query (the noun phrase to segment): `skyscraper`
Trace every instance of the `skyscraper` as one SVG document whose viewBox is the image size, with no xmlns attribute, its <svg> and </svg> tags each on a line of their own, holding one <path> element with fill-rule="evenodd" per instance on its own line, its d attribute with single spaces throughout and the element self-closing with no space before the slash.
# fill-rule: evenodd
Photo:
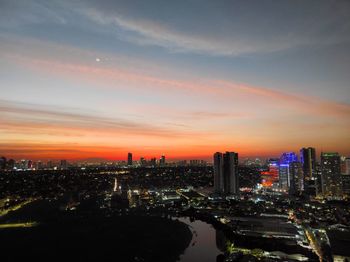
<svg viewBox="0 0 350 262">
<path fill-rule="evenodd" d="M 161 166 L 165 166 L 165 157 L 163 154 L 160 159 L 160 163 L 159 161 L 160 165 Z"/>
<path fill-rule="evenodd" d="M 316 152 L 315 148 L 309 147 L 307 148 L 302 148 L 300 151 L 300 158 L 301 164 L 302 162 L 304 176 L 306 180 L 310 180 L 314 177 L 316 162 Z"/>
<path fill-rule="evenodd" d="M 322 190 L 323 196 L 328 196 L 332 197 L 336 196 L 336 197 L 341 195 L 342 188 L 341 183 L 340 157 L 338 153 L 321 153 L 321 168 L 322 176 L 321 174 L 322 186 Z"/>
<path fill-rule="evenodd" d="M 214 155 L 214 191 L 220 193 L 218 192 L 223 192 L 223 154 L 220 152 L 216 152 Z"/>
<path fill-rule="evenodd" d="M 302 164 L 299 162 L 292 162 L 289 167 L 290 177 L 290 186 L 289 190 L 290 194 L 292 194 L 301 193 L 304 189 L 304 177 L 303 173 Z"/>
<path fill-rule="evenodd" d="M 1 157 L 0 160 L 0 169 L 5 169 L 6 167 L 6 163 L 7 161 L 5 157 Z"/>
<path fill-rule="evenodd" d="M 133 163 L 132 158 L 132 153 L 129 152 L 128 155 L 127 164 L 128 166 L 132 166 Z"/>
<path fill-rule="evenodd" d="M 238 194 L 239 192 L 238 164 L 238 153 L 232 152 L 227 152 L 223 154 L 219 152 L 214 154 L 214 190 L 217 192 L 227 194 Z"/>
<path fill-rule="evenodd" d="M 293 152 L 284 152 L 280 158 L 279 169 L 279 185 L 281 189 L 285 190 L 289 190 L 291 185 L 291 181 L 294 183 L 296 181 L 292 181 L 291 172 L 291 164 L 293 163 L 297 163 L 297 155 Z M 291 186 L 295 187 L 295 184 Z"/>
<path fill-rule="evenodd" d="M 290 184 L 290 179 L 289 164 L 285 164 L 281 163 L 279 166 L 279 185 L 281 189 L 285 190 L 289 190 Z"/>
<path fill-rule="evenodd" d="M 347 157 L 345 160 L 345 175 L 350 175 L 350 157 Z"/>
<path fill-rule="evenodd" d="M 139 161 L 140 166 L 146 166 L 146 161 L 144 157 L 140 157 L 140 163 Z"/>
</svg>

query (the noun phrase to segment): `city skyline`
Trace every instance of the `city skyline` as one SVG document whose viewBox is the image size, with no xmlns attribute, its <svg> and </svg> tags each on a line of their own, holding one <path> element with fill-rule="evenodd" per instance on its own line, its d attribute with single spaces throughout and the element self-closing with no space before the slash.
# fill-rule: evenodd
<svg viewBox="0 0 350 262">
<path fill-rule="evenodd" d="M 91 1 L 0 1 L 0 93 L 0 154 L 15 159 L 29 158 L 34 160 L 59 159 L 75 160 L 94 158 L 121 160 L 131 151 L 135 157 L 153 158 L 164 155 L 169 159 L 211 159 L 213 152 L 236 151 L 242 157 L 278 157 L 283 152 L 297 152 L 304 147 L 317 148 L 317 159 L 321 152 L 337 152 L 348 157 L 350 153 L 350 120 L 349 61 L 350 23 L 348 17 L 350 5 L 347 1 L 309 1 L 298 6 L 292 1 L 257 4 L 236 1 L 215 3 L 210 1 L 169 2 Z"/>
</svg>

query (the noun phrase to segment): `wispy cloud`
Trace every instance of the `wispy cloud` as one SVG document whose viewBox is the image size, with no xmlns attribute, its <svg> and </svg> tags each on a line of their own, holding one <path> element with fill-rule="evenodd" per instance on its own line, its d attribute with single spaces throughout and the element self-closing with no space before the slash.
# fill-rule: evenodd
<svg viewBox="0 0 350 262">
<path fill-rule="evenodd" d="M 0 100 L 0 129 L 15 132 L 37 134 L 42 133 L 52 135 L 67 135 L 80 136 L 93 133 L 114 135 L 135 136 L 176 137 L 186 137 L 190 135 L 195 135 L 199 136 L 201 134 L 185 130 L 172 129 L 149 124 L 116 118 L 110 118 L 94 115 L 87 115 L 64 111 L 62 107 L 59 111 L 54 107 L 44 106 Z"/>
<path fill-rule="evenodd" d="M 128 41 L 137 45 L 158 46 L 174 52 L 183 52 L 219 56 L 233 56 L 266 53 L 300 47 L 325 45 L 349 42 L 349 22 L 347 18 L 350 6 L 346 1 L 331 2 L 327 1 L 307 2 L 302 5 L 297 5 L 292 1 L 285 1 L 281 3 L 268 2 L 263 5 L 242 1 L 227 1 L 217 4 L 210 1 L 193 1 L 187 2 L 177 1 L 170 4 L 161 3 L 157 1 L 149 1 L 146 5 L 140 1 L 138 7 L 128 1 L 53 1 L 14 1 L 4 0 L 0 10 L 0 28 L 6 29 L 26 25 L 43 25 L 48 24 L 68 27 L 73 24 L 81 30 L 88 30 L 97 34 L 104 32 L 109 35 L 113 35 L 124 41 Z"/>
<path fill-rule="evenodd" d="M 270 107 L 276 107 L 283 110 L 293 111 L 316 116 L 330 116 L 348 119 L 350 112 L 350 105 L 345 103 L 339 103 L 335 101 L 322 99 L 314 96 L 307 96 L 297 93 L 291 93 L 263 87 L 255 86 L 224 80 L 216 80 L 204 79 L 200 82 L 176 80 L 148 75 L 114 67 L 107 67 L 95 66 L 84 64 L 70 63 L 26 57 L 13 56 L 12 58 L 27 66 L 52 73 L 80 79 L 81 80 L 93 82 L 98 85 L 103 83 L 112 88 L 123 88 L 139 90 L 153 90 L 161 93 L 167 97 L 169 93 L 189 95 L 209 99 L 216 99 L 223 101 L 238 99 L 241 97 L 267 105 Z M 206 117 L 213 117 L 216 113 L 216 117 L 223 116 L 221 112 L 208 112 Z M 242 112 L 235 112 L 236 116 L 240 115 L 243 116 Z M 201 113 L 197 112 L 198 119 L 201 117 Z M 194 116 L 195 112 L 188 112 Z"/>
<path fill-rule="evenodd" d="M 319 19 L 318 14 L 313 14 L 313 5 L 305 5 L 305 9 L 301 13 L 306 12 L 305 16 L 285 12 L 286 8 L 278 4 L 267 5 L 263 8 L 270 16 L 256 9 L 258 5 L 254 7 L 249 4 L 228 2 L 214 7 L 218 9 L 204 9 L 202 3 L 198 6 L 189 4 L 187 8 L 193 8 L 193 13 L 184 12 L 183 21 L 173 18 L 170 23 L 167 19 L 158 19 L 154 15 L 150 17 L 145 13 L 135 13 L 127 8 L 118 8 L 118 4 L 103 5 L 89 4 L 80 6 L 79 12 L 94 22 L 103 26 L 115 26 L 115 32 L 122 30 L 123 34 L 117 34 L 121 39 L 129 41 L 139 45 L 150 45 L 162 47 L 175 52 L 187 52 L 223 56 L 235 56 L 248 54 L 267 53 L 304 46 L 316 46 L 333 44 L 350 40 L 349 36 L 343 32 L 348 32 L 349 26 L 344 9 L 349 10 L 350 6 L 342 2 L 332 6 L 333 13 L 329 13 L 329 5 L 325 2 L 320 3 L 319 12 L 323 14 L 322 19 Z M 275 13 L 285 13 L 285 15 L 284 19 L 278 18 L 280 26 L 276 28 Z M 171 10 L 163 6 L 164 12 L 169 12 L 169 16 L 174 17 L 173 12 L 181 12 L 181 10 Z M 327 34 L 321 32 L 321 28 L 335 28 Z M 293 21 L 299 15 L 299 22 Z M 283 3 L 287 6 L 291 3 Z M 226 15 L 231 17 L 219 17 Z M 206 26 L 209 30 L 203 30 Z M 190 13 L 191 17 L 185 15 Z"/>
</svg>

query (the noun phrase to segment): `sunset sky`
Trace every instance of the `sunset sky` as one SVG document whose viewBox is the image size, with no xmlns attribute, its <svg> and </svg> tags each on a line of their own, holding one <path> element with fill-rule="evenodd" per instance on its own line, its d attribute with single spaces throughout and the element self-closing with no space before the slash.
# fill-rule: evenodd
<svg viewBox="0 0 350 262">
<path fill-rule="evenodd" d="M 298 151 L 302 147 L 315 146 L 318 155 L 321 151 L 336 151 L 350 157 L 350 1 L 213 1 L 209 0 L 159 1 L 62 1 L 0 0 L 0 156 L 18 159 L 83 159 L 88 158 L 125 159 L 127 152 L 133 152 L 135 158 L 165 155 L 170 159 L 210 159 L 215 151 L 238 151 L 241 157 L 278 156 L 285 151 Z"/>
</svg>

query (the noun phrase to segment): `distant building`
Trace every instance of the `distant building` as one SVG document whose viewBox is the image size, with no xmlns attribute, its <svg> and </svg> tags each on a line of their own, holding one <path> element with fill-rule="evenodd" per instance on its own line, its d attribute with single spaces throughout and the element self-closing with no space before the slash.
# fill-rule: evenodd
<svg viewBox="0 0 350 262">
<path fill-rule="evenodd" d="M 302 148 L 300 151 L 300 162 L 302 163 L 304 176 L 306 180 L 310 180 L 315 175 L 316 159 L 316 152 L 315 148 L 309 147 L 307 148 Z"/>
<path fill-rule="evenodd" d="M 132 153 L 128 153 L 127 161 L 127 165 L 130 166 L 134 165 L 133 164 L 132 155 Z"/>
<path fill-rule="evenodd" d="M 269 171 L 262 171 L 261 174 L 262 182 L 262 186 L 268 188 L 274 187 L 278 187 L 279 171 L 279 159 L 277 158 L 271 158 L 267 160 L 268 170 Z"/>
<path fill-rule="evenodd" d="M 6 168 L 6 165 L 7 161 L 5 157 L 1 157 L 0 160 L 0 170 L 2 170 Z"/>
<path fill-rule="evenodd" d="M 61 160 L 60 163 L 60 168 L 61 170 L 65 170 L 69 167 L 68 166 L 67 160 Z"/>
<path fill-rule="evenodd" d="M 54 166 L 53 160 L 52 162 L 51 160 L 47 162 L 47 167 L 48 169 L 52 169 Z"/>
<path fill-rule="evenodd" d="M 348 196 L 349 198 L 350 194 L 350 175 L 343 175 L 341 176 L 342 180 L 342 194 Z"/>
<path fill-rule="evenodd" d="M 150 163 L 151 166 L 155 167 L 157 164 L 156 158 L 151 158 Z"/>
<path fill-rule="evenodd" d="M 343 174 L 347 175 L 350 175 L 350 157 L 346 157 L 348 158 L 345 158 L 345 173 Z"/>
<path fill-rule="evenodd" d="M 337 197 L 341 196 L 342 190 L 341 181 L 340 158 L 339 154 L 337 153 L 321 153 L 321 168 L 322 176 L 321 174 L 322 186 L 322 190 L 323 196 L 330 197 Z"/>
<path fill-rule="evenodd" d="M 35 168 L 36 170 L 40 170 L 43 169 L 43 164 L 40 160 L 35 163 Z"/>
<path fill-rule="evenodd" d="M 165 166 L 165 157 L 163 154 L 160 159 L 160 163 L 159 161 L 160 166 Z"/>
<path fill-rule="evenodd" d="M 239 188 L 238 167 L 238 153 L 233 152 L 229 152 L 223 153 L 218 152 L 214 154 L 214 190 L 219 193 L 230 194 L 239 194 Z"/>
<path fill-rule="evenodd" d="M 140 166 L 146 166 L 147 163 L 144 157 L 140 157 L 140 163 L 139 161 Z"/>
<path fill-rule="evenodd" d="M 9 170 L 13 170 L 15 167 L 16 163 L 14 159 L 9 159 L 7 163 L 7 169 Z"/>
<path fill-rule="evenodd" d="M 187 166 L 187 160 L 181 160 L 176 163 L 178 167 L 179 166 Z"/>
<path fill-rule="evenodd" d="M 33 161 L 32 160 L 28 160 L 27 165 L 27 169 L 32 169 L 33 167 Z"/>
</svg>

